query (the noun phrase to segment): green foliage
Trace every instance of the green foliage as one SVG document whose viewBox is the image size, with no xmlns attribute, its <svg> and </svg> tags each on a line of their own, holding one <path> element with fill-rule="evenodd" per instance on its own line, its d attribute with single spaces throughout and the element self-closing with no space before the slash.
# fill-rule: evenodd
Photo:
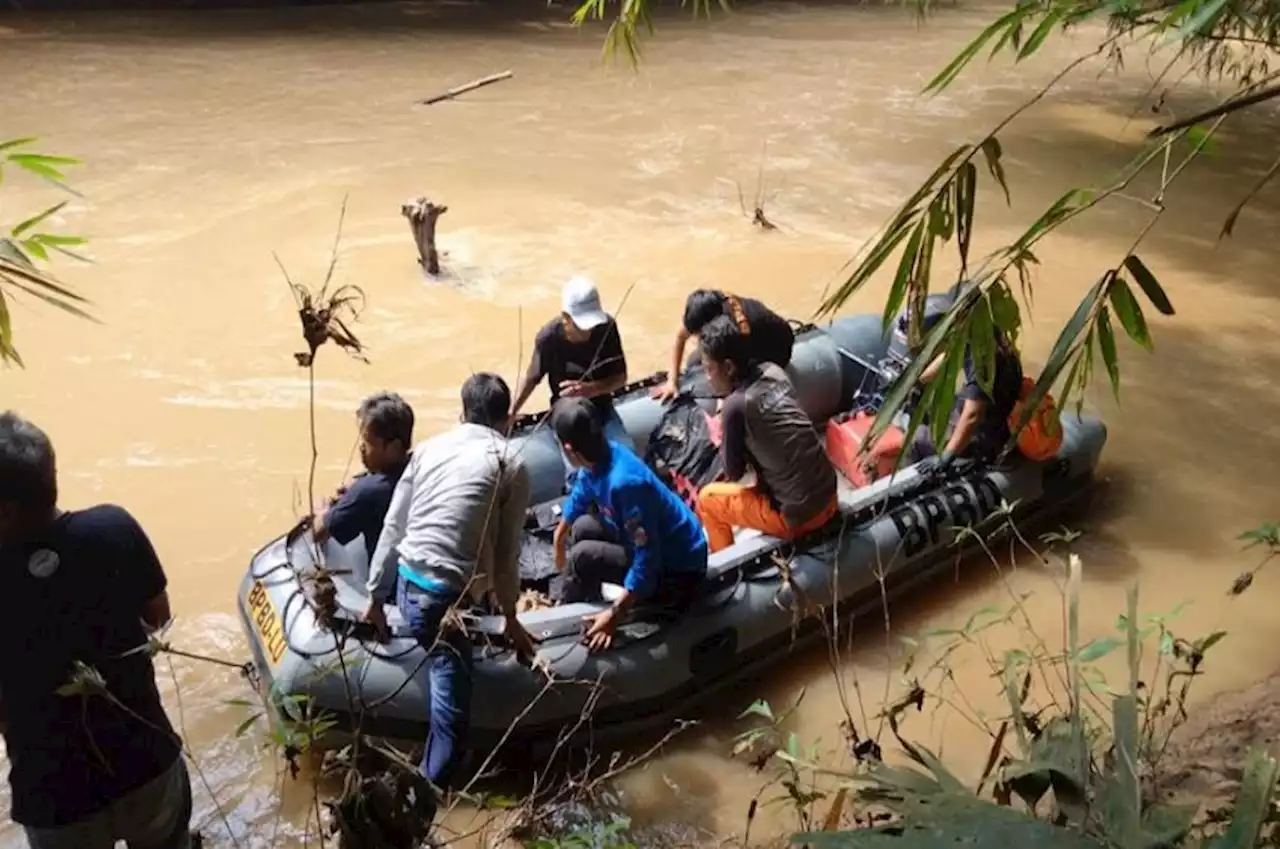
<svg viewBox="0 0 1280 849">
<path fill-rule="evenodd" d="M 580 26 L 589 20 L 604 20 L 608 15 L 612 18 L 604 43 L 603 56 L 606 60 L 615 59 L 619 48 L 625 52 L 632 67 L 638 67 L 641 57 L 641 29 L 650 36 L 655 31 L 648 0 L 618 0 L 616 12 L 610 14 L 611 0 L 583 0 L 570 19 L 575 26 Z M 681 0 L 681 6 L 692 5 L 695 16 L 711 16 L 711 0 Z M 730 0 L 715 0 L 724 13 L 730 12 Z"/>
<path fill-rule="evenodd" d="M 635 849 L 635 845 L 628 836 L 630 822 L 628 818 L 615 816 L 608 823 L 594 823 L 575 828 L 563 835 L 551 837 L 547 836 L 540 837 L 524 842 L 525 849 Z"/>
<path fill-rule="evenodd" d="M 284 758 L 294 776 L 298 775 L 300 758 L 320 746 L 326 736 L 338 724 L 331 713 L 312 709 L 309 697 L 303 694 L 284 694 L 273 684 L 266 696 L 258 703 L 245 699 L 230 699 L 227 704 L 245 708 L 249 714 L 237 727 L 234 733 L 236 737 L 241 737 L 262 720 L 267 720 L 268 738 L 262 746 L 278 751 Z"/>
<path fill-rule="evenodd" d="M 14 344 L 9 302 L 16 294 L 24 294 L 83 318 L 93 319 L 84 310 L 87 300 L 67 288 L 37 264 L 50 260 L 52 251 L 85 261 L 73 248 L 86 243 L 82 237 L 47 233 L 41 226 L 64 208 L 67 202 L 62 201 L 12 226 L 6 236 L 0 236 L 0 363 L 22 365 L 22 360 Z M 67 192 L 73 191 L 65 185 L 64 167 L 79 163 L 75 159 L 32 152 L 29 148 L 36 138 L 19 138 L 0 142 L 0 182 L 4 177 L 7 165 L 50 182 Z"/>
<path fill-rule="evenodd" d="M 742 714 L 764 722 L 737 739 L 776 747 L 756 763 L 775 762 L 779 778 L 800 785 L 805 771 L 837 779 L 839 785 L 794 801 L 801 829 L 791 840 L 796 845 L 858 849 L 1031 846 L 1067 849 L 1152 849 L 1184 847 L 1245 849 L 1257 845 L 1262 828 L 1272 821 L 1280 763 L 1261 748 L 1251 750 L 1230 822 L 1222 833 L 1207 839 L 1196 819 L 1197 806 L 1167 804 L 1161 791 L 1159 762 L 1175 729 L 1185 720 L 1189 687 L 1201 674 L 1205 655 L 1227 635 L 1219 630 L 1194 639 L 1183 639 L 1172 630 L 1184 606 L 1162 613 L 1140 615 L 1136 586 L 1128 592 L 1126 611 L 1116 619 L 1116 633 L 1085 642 L 1080 637 L 1081 562 L 1069 552 L 1065 558 L 1065 647 L 1052 653 L 1035 631 L 1019 597 L 1008 609 L 992 606 L 973 613 L 960 627 L 932 629 L 904 642 L 911 651 L 902 670 L 909 693 L 882 713 L 910 763 L 892 766 L 875 755 L 860 757 L 853 771 L 831 772 L 817 767 L 813 751 L 801 751 L 767 703 L 758 700 Z M 995 728 L 980 715 L 969 719 L 990 729 L 992 744 L 984 772 L 973 788 L 956 776 L 934 752 L 905 736 L 900 722 L 908 706 L 921 707 L 926 699 L 946 700 L 941 685 L 950 679 L 951 656 L 961 646 L 982 651 L 1005 695 L 1008 711 Z M 1268 560 L 1280 554 L 1280 526 L 1268 524 L 1242 535 L 1247 547 L 1266 546 Z M 1125 685 L 1113 689 L 1095 664 L 1124 649 Z M 1024 625 L 1017 648 L 993 655 L 991 629 Z M 828 794 L 836 797 L 820 827 L 813 806 Z M 859 828 L 841 828 L 846 793 Z M 1067 545 L 1079 535 L 1069 533 L 1045 535 L 1053 546 Z M 933 663 L 917 669 L 917 654 L 931 642 Z"/>
</svg>

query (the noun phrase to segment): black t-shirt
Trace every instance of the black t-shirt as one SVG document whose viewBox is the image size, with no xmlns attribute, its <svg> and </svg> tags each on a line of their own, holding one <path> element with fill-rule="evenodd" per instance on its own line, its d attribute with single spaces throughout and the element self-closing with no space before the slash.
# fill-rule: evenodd
<svg viewBox="0 0 1280 849">
<path fill-rule="evenodd" d="M 126 654 L 147 641 L 141 620 L 145 603 L 166 589 L 166 577 L 149 539 L 134 518 L 121 507 L 106 505 L 64 514 L 36 540 L 0 549 L 0 570 L 9 603 L 5 616 L 0 618 L 0 692 L 8 722 L 4 735 L 11 765 L 12 819 L 24 825 L 50 828 L 82 820 L 163 773 L 182 753 L 156 687 L 152 659 L 144 652 Z M 59 695 L 56 690 L 68 683 L 76 660 L 100 672 L 111 698 L 101 695 Z"/>
<path fill-rule="evenodd" d="M 536 336 L 535 347 L 529 371 L 530 378 L 534 380 L 549 379 L 552 405 L 560 398 L 560 383 L 567 380 L 593 381 L 617 377 L 626 374 L 626 361 L 616 321 L 612 318 L 591 330 L 588 339 L 581 343 L 570 342 L 566 336 L 562 318 L 556 318 L 544 326 Z M 604 413 L 613 407 L 611 396 L 603 395 L 590 400 Z"/>
<path fill-rule="evenodd" d="M 997 339 L 994 361 L 995 371 L 990 394 L 982 388 L 970 349 L 966 351 L 964 363 L 964 382 L 957 394 L 957 409 L 967 400 L 980 400 L 986 402 L 985 411 L 974 435 L 968 454 L 989 461 L 996 457 L 1010 438 L 1008 419 L 1020 395 L 1023 375 L 1021 364 L 1017 354 Z"/>
<path fill-rule="evenodd" d="M 722 302 L 724 314 L 733 320 L 748 337 L 752 358 L 757 363 L 772 362 L 785 369 L 790 363 L 794 342 L 794 332 L 788 322 L 756 299 L 726 295 Z"/>
<path fill-rule="evenodd" d="M 340 544 L 347 544 L 362 534 L 370 562 L 373 556 L 395 488 L 406 466 L 401 466 L 392 472 L 364 474 L 356 478 L 345 492 L 324 515 L 324 525 L 330 537 Z"/>
</svg>

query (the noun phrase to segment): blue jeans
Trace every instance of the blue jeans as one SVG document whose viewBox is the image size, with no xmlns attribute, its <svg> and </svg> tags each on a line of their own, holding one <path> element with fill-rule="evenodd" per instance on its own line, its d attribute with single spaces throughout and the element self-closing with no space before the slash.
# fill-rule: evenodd
<svg viewBox="0 0 1280 849">
<path fill-rule="evenodd" d="M 607 440 L 617 442 L 634 451 L 636 446 L 615 408 L 610 408 L 604 419 L 603 426 L 603 434 Z M 565 469 L 565 492 L 571 490 L 573 482 L 577 475 L 578 469 L 572 465 L 562 449 L 562 459 Z"/>
<path fill-rule="evenodd" d="M 402 578 L 398 581 L 397 606 L 416 639 L 429 652 L 425 664 L 429 677 L 429 732 L 419 772 L 442 792 L 448 790 L 454 773 L 464 751 L 469 728 L 473 680 L 472 646 L 464 633 L 452 627 L 440 630 L 446 613 L 457 603 L 457 597 L 428 591 Z M 434 803 L 430 809 L 434 817 Z"/>
</svg>

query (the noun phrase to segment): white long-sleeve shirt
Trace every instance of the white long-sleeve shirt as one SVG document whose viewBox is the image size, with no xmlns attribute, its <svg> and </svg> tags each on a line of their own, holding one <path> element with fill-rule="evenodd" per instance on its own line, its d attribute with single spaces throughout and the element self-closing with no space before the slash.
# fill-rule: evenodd
<svg viewBox="0 0 1280 849">
<path fill-rule="evenodd" d="M 492 587 L 504 612 L 514 612 L 519 592 L 519 550 L 531 489 L 529 475 L 516 449 L 498 431 L 476 424 L 464 423 L 443 434 L 425 440 L 417 446 L 394 492 L 370 567 L 367 587 L 373 600 L 383 603 L 391 596 L 401 564 L 420 576 L 458 590 L 467 589 L 475 596 Z"/>
</svg>

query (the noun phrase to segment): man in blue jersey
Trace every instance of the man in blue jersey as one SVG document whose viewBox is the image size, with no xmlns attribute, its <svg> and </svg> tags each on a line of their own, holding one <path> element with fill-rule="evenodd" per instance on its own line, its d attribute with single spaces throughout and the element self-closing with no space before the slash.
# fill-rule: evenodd
<svg viewBox="0 0 1280 849">
<path fill-rule="evenodd" d="M 693 600 L 707 570 L 708 545 L 702 528 L 694 512 L 628 448 L 605 438 L 602 425 L 586 400 L 571 398 L 558 401 L 552 411 L 552 426 L 566 456 L 580 471 L 563 506 L 563 513 L 554 535 L 556 565 L 565 575 L 562 601 L 569 602 L 601 599 L 601 582 L 620 584 L 624 589 L 608 610 L 589 618 L 585 641 L 594 652 L 610 647 L 616 625 L 638 601 L 648 601 L 682 610 Z"/>
</svg>

